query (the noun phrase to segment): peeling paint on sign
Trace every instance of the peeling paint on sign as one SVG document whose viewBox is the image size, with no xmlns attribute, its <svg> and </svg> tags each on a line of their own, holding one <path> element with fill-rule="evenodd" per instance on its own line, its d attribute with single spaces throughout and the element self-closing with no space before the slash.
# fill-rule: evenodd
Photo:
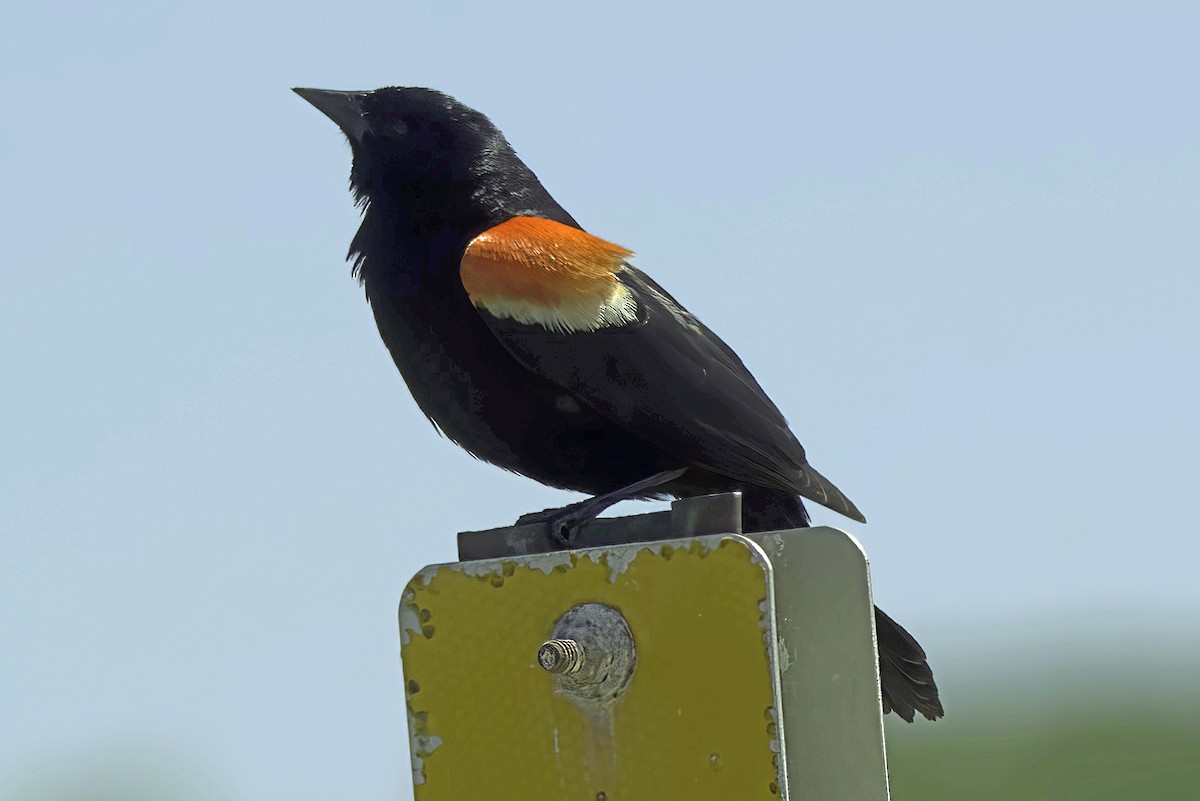
<svg viewBox="0 0 1200 801">
<path fill-rule="evenodd" d="M 764 599 L 771 596 L 771 568 L 759 546 L 738 535 L 713 535 L 688 539 L 431 566 L 417 574 L 406 590 L 399 613 L 417 801 L 448 801 L 490 797 L 503 785 L 505 797 L 633 800 L 671 798 L 686 783 L 689 801 L 771 801 L 784 795 L 779 769 L 778 687 L 774 680 L 773 613 Z M 637 644 L 638 670 L 618 699 L 600 709 L 578 706 L 558 690 L 559 677 L 538 666 L 537 653 L 560 619 L 570 608 L 594 602 L 620 610 Z"/>
</svg>

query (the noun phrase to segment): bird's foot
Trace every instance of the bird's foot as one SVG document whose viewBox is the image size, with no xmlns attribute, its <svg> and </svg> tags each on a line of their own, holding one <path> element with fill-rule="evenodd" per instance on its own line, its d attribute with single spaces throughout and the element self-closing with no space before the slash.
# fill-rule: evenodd
<svg viewBox="0 0 1200 801">
<path fill-rule="evenodd" d="M 566 549 L 574 546 L 584 525 L 595 518 L 611 506 L 623 500 L 652 495 L 656 489 L 680 477 L 687 469 L 683 468 L 659 473 L 620 489 L 565 506 L 522 515 L 517 521 L 517 525 L 545 523 L 552 538 Z"/>
<path fill-rule="evenodd" d="M 552 508 L 523 515 L 516 521 L 516 525 L 545 524 L 552 539 L 564 548 L 571 548 L 578 538 L 583 526 L 603 512 L 607 505 L 596 507 L 591 502 L 597 500 L 593 498 L 562 507 Z"/>
</svg>

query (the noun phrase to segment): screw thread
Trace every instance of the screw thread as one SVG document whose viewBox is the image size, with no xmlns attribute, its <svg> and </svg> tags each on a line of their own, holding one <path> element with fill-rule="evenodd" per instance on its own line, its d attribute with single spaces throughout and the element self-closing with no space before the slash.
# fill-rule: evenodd
<svg viewBox="0 0 1200 801">
<path fill-rule="evenodd" d="M 566 639 L 551 639 L 542 644 L 537 655 L 539 665 L 548 672 L 555 674 L 573 673 L 579 670 L 583 663 L 584 657 L 583 649 L 576 640 Z"/>
</svg>

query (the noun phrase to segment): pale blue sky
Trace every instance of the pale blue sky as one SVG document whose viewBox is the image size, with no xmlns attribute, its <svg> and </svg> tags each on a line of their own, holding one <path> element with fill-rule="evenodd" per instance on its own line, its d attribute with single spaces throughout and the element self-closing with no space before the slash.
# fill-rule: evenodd
<svg viewBox="0 0 1200 801">
<path fill-rule="evenodd" d="M 872 557 L 877 600 L 923 640 L 949 699 L 987 658 L 1025 676 L 1047 652 L 1117 653 L 1163 668 L 1171 645 L 1200 635 L 1193 500 L 1197 495 L 1200 116 L 1196 100 L 1198 8 L 1190 2 L 768 3 L 653 8 L 644 3 L 116 3 L 30 3 L 8 12 L 0 50 L 5 111 L 0 117 L 4 258 L 0 321 L 0 799 L 26 799 L 28 779 L 120 751 L 181 754 L 214 788 L 196 798 L 410 798 L 394 610 L 403 583 L 422 564 L 454 559 L 453 532 L 496 525 L 572 497 L 476 462 L 436 435 L 405 393 L 343 258 L 358 219 L 346 189 L 350 152 L 334 126 L 288 90 L 292 86 L 358 89 L 396 83 L 440 88 L 492 116 L 554 195 L 591 231 L 638 251 L 638 262 L 736 348 L 791 421 L 816 466 L 855 499 L 872 523 L 861 527 L 816 508 L 813 517 L 859 535 Z M 1144 657 L 1128 641 L 1162 645 Z"/>
</svg>

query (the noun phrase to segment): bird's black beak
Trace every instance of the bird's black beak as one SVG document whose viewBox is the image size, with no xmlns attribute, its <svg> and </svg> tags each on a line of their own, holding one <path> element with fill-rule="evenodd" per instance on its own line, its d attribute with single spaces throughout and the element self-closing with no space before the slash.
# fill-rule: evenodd
<svg viewBox="0 0 1200 801">
<path fill-rule="evenodd" d="M 363 103 L 369 92 L 359 92 L 339 91 L 304 88 L 294 88 L 293 91 L 310 103 L 336 123 L 354 144 L 358 143 L 366 132 L 368 127 L 364 114 Z"/>
</svg>

